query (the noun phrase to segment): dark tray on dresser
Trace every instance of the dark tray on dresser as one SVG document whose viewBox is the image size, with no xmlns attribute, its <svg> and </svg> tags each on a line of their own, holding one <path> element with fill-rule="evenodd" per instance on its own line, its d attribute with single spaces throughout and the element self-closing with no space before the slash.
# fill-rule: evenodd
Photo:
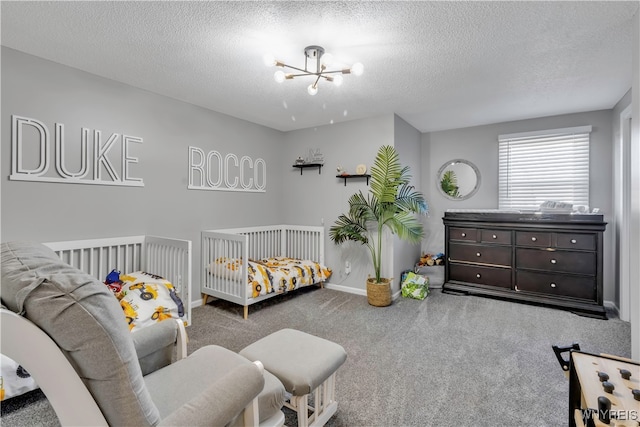
<svg viewBox="0 0 640 427">
<path fill-rule="evenodd" d="M 445 212 L 443 219 L 445 227 L 445 252 L 446 256 L 443 292 L 457 292 L 498 297 L 564 309 L 583 315 L 606 319 L 606 313 L 603 303 L 603 235 L 606 225 L 601 214 L 573 214 L 519 213 L 492 211 Z"/>
</svg>

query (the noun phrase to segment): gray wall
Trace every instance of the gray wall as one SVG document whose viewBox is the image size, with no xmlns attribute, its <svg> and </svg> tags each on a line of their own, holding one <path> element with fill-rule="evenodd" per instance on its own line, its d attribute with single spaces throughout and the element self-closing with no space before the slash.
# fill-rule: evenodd
<svg viewBox="0 0 640 427">
<path fill-rule="evenodd" d="M 336 167 L 340 164 L 347 172 L 354 173 L 356 166 L 361 163 L 371 167 L 380 145 L 392 145 L 397 149 L 402 163 L 410 167 L 415 185 L 420 189 L 421 133 L 396 115 L 376 117 L 288 132 L 285 135 L 285 153 L 290 164 L 299 156 L 304 157 L 310 148 L 317 148 L 324 154 L 325 164 L 320 175 L 315 169 L 305 169 L 301 176 L 298 169 L 284 167 L 286 175 L 283 181 L 283 192 L 285 196 L 283 222 L 293 224 L 324 225 L 326 233 L 325 242 L 326 262 L 334 271 L 330 281 L 333 287 L 357 293 L 365 293 L 366 278 L 374 273 L 368 250 L 361 245 L 349 242 L 338 246 L 328 238 L 328 231 L 340 214 L 348 211 L 348 201 L 351 195 L 361 190 L 366 196 L 369 189 L 364 179 L 349 179 L 345 186 L 344 179 L 336 178 Z M 394 237 L 388 237 L 393 239 L 393 245 L 388 245 L 383 252 L 382 276 L 394 278 L 393 291 L 399 291 L 400 272 L 413 266 L 420 253 L 420 245 L 411 245 L 399 241 Z M 345 262 L 351 264 L 351 274 L 345 274 Z"/>
<path fill-rule="evenodd" d="M 399 155 L 402 165 L 410 167 L 410 172 L 412 176 L 412 183 L 418 191 L 421 191 L 422 178 L 421 155 L 421 133 L 401 118 L 396 115 L 394 122 L 394 135 L 395 147 Z M 393 247 L 393 272 L 391 276 L 395 279 L 393 285 L 393 290 L 399 290 L 400 284 L 401 273 L 406 270 L 414 268 L 416 262 L 419 258 L 421 253 L 421 244 L 411 244 L 401 241 L 395 235 Z M 426 218 L 420 218 L 424 225 L 426 225 Z"/>
<path fill-rule="evenodd" d="M 354 174 L 357 165 L 362 163 L 370 168 L 381 145 L 394 145 L 394 115 L 380 116 L 288 132 L 284 136 L 284 155 L 287 165 L 282 168 L 285 173 L 282 190 L 285 195 L 283 219 L 284 223 L 312 225 L 322 225 L 324 221 L 326 264 L 334 270 L 330 282 L 338 288 L 344 287 L 346 290 L 364 293 L 366 277 L 372 274 L 372 265 L 369 252 L 361 245 L 349 242 L 338 246 L 328 238 L 328 231 L 340 214 L 348 211 L 348 200 L 352 194 L 361 191 L 366 195 L 368 188 L 365 179 L 349 179 L 345 185 L 344 180 L 336 177 L 336 168 L 339 164 L 348 172 Z M 301 177 L 299 170 L 289 166 L 299 155 L 304 157 L 310 148 L 318 148 L 324 155 L 324 166 L 320 175 L 315 169 L 305 169 Z M 344 269 L 347 260 L 351 265 L 351 273 L 346 275 Z"/>
<path fill-rule="evenodd" d="M 433 252 L 442 251 L 444 243 L 442 217 L 446 209 L 494 209 L 498 207 L 498 135 L 502 134 L 551 129 L 587 125 L 592 125 L 590 153 L 590 208 L 598 207 L 606 222 L 612 222 L 613 216 L 612 170 L 613 165 L 612 116 L 611 110 L 598 111 L 510 122 L 424 134 L 422 154 L 423 164 L 431 170 L 430 177 L 423 176 L 423 188 L 435 188 L 437 170 L 447 161 L 457 158 L 463 158 L 472 162 L 479 168 L 481 176 L 481 186 L 475 195 L 465 201 L 455 201 L 447 199 L 437 191 L 431 190 L 431 212 L 429 223 L 432 239 L 424 244 Z M 616 301 L 616 285 L 613 266 L 613 234 L 609 227 L 605 233 L 604 246 L 604 301 Z"/>
<path fill-rule="evenodd" d="M 199 232 L 205 229 L 283 223 L 330 226 L 347 207 L 348 198 L 358 190 L 369 191 L 364 179 L 344 181 L 335 177 L 337 164 L 353 173 L 358 164 L 363 163 L 371 167 L 379 146 L 394 143 L 397 121 L 403 162 L 411 163 L 414 174 L 419 172 L 420 133 L 404 121 L 390 115 L 284 133 L 135 88 L 6 48 L 2 48 L 2 176 L 1 237 L 3 241 L 22 239 L 41 241 L 70 240 L 134 234 L 153 234 L 192 240 L 194 251 L 193 296 L 199 295 Z M 145 187 L 124 187 L 93 185 L 10 181 L 11 141 L 11 118 L 14 114 L 42 120 L 52 132 L 56 123 L 64 123 L 68 147 L 79 145 L 81 128 L 99 129 L 107 136 L 114 132 L 141 137 L 144 142 L 133 149 L 140 162 L 132 166 L 132 176 L 144 179 Z M 265 159 L 267 164 L 267 193 L 249 193 L 188 190 L 188 148 L 190 144 L 208 152 L 214 150 Z M 371 272 L 369 254 L 359 245 L 336 245 L 326 237 L 326 262 L 335 272 L 331 283 L 364 293 L 365 279 Z M 305 169 L 302 174 L 291 166 L 297 156 L 307 157 L 309 148 L 319 148 L 324 155 L 325 166 L 319 175 L 317 169 Z M 414 254 L 401 251 L 411 265 L 419 254 L 419 246 Z M 352 264 L 352 274 L 344 274 L 345 260 Z"/>
<path fill-rule="evenodd" d="M 197 299 L 199 295 L 199 273 L 200 231 L 204 229 L 279 223 L 283 214 L 282 191 L 283 169 L 288 168 L 289 160 L 281 160 L 283 133 L 119 83 L 2 47 L 2 84 L 1 219 L 2 241 L 29 239 L 41 242 L 145 234 L 152 234 L 192 240 L 194 252 L 193 296 Z M 43 121 L 52 133 L 56 122 L 65 124 L 67 144 L 79 144 L 81 126 L 100 130 L 107 135 L 115 132 L 142 137 L 143 141 L 134 153 L 139 159 L 132 176 L 143 178 L 145 187 L 121 187 L 94 185 L 10 181 L 11 149 L 10 115 L 26 116 Z M 265 193 L 247 193 L 188 190 L 188 145 L 196 146 L 207 152 L 211 150 L 265 159 L 267 166 L 267 188 Z"/>
<path fill-rule="evenodd" d="M 105 79 L 2 47 L 2 195 L 1 220 L 2 240 L 28 239 L 48 241 L 137 234 L 155 234 L 192 240 L 194 244 L 194 295 L 199 295 L 199 234 L 202 229 L 281 223 L 330 226 L 348 206 L 348 198 L 356 191 L 368 192 L 365 180 L 356 179 L 345 182 L 335 177 L 335 168 L 339 164 L 352 173 L 359 162 L 371 166 L 379 146 L 387 144 L 396 146 L 404 163 L 410 166 L 418 189 L 423 192 L 430 208 L 422 251 L 433 253 L 443 251 L 442 215 L 447 208 L 497 208 L 497 138 L 498 134 L 592 124 L 591 206 L 600 208 L 609 222 L 612 217 L 612 111 L 608 110 L 528 120 L 422 134 L 394 114 L 317 127 L 284 133 Z M 13 114 L 35 118 L 44 122 L 52 130 L 55 123 L 64 123 L 69 143 L 79 141 L 80 127 L 102 130 L 105 135 L 116 131 L 145 139 L 134 154 L 140 159 L 133 176 L 145 179 L 143 188 L 10 181 L 10 121 Z M 264 158 L 267 164 L 267 193 L 243 193 L 187 190 L 189 144 L 203 149 Z M 336 245 L 326 236 L 326 263 L 335 271 L 331 283 L 364 294 L 364 282 L 372 268 L 367 251 L 358 244 Z M 436 189 L 436 172 L 442 164 L 454 158 L 465 158 L 479 166 L 482 182 L 479 190 L 471 199 L 456 202 L 444 198 Z M 617 301 L 613 267 L 612 232 L 605 232 L 605 300 Z M 399 280 L 399 271 L 411 266 L 421 251 L 416 248 L 407 248 L 395 243 L 389 257 L 394 261 L 392 274 Z M 303 173 L 291 166 L 297 156 L 307 156 L 309 148 L 318 148 L 324 154 L 325 164 L 320 175 L 316 169 L 305 169 Z M 344 274 L 345 260 L 351 262 L 352 274 Z"/>
<path fill-rule="evenodd" d="M 613 148 L 612 185 L 615 209 L 613 221 L 608 226 L 612 240 L 614 250 L 613 257 L 613 279 L 616 284 L 614 299 L 615 303 L 620 307 L 620 285 L 621 279 L 620 275 L 621 247 L 621 242 L 625 236 L 621 236 L 621 227 L 623 226 L 622 191 L 623 181 L 628 180 L 623 177 L 622 154 L 621 115 L 623 111 L 631 105 L 631 90 L 629 90 L 621 100 L 614 107 L 612 111 L 612 136 Z M 631 173 L 628 169 L 625 173 Z M 629 161 L 628 157 L 625 161 Z"/>
</svg>

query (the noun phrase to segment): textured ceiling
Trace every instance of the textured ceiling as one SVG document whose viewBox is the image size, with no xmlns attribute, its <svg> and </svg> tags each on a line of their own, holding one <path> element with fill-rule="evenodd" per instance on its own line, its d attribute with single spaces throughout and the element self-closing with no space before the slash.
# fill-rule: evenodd
<svg viewBox="0 0 640 427">
<path fill-rule="evenodd" d="M 612 108 L 632 85 L 632 18 L 640 2 L 480 2 L 182 2 L 81 2 L 1 2 L 1 45 L 105 77 L 283 131 L 304 128 L 394 112 L 423 132 L 568 113 Z M 304 66 L 303 48 L 309 45 L 321 45 L 341 63 L 363 62 L 365 69 L 363 76 L 346 75 L 340 88 L 321 81 L 317 96 L 307 95 L 308 78 L 277 83 L 273 79 L 274 68 L 265 67 L 262 59 L 267 52 L 291 65 Z"/>
</svg>

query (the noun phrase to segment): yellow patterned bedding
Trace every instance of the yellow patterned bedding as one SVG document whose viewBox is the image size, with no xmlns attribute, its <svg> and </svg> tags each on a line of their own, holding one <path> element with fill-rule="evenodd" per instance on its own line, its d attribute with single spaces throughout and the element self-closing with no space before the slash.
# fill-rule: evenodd
<svg viewBox="0 0 640 427">
<path fill-rule="evenodd" d="M 326 281 L 331 275 L 331 269 L 314 261 L 283 257 L 274 257 L 257 260 L 248 260 L 248 284 L 252 298 L 272 293 L 282 293 L 302 287 Z M 220 277 L 239 282 L 245 277 L 242 267 L 242 260 L 222 257 L 213 261 L 209 267 L 209 272 Z"/>
</svg>

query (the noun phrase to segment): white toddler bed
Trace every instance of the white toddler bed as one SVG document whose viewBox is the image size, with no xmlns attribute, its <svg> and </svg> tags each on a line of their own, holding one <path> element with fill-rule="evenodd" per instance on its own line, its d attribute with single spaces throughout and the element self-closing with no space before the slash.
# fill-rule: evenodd
<svg viewBox="0 0 640 427">
<path fill-rule="evenodd" d="M 315 284 L 322 286 L 331 273 L 324 263 L 324 228 L 310 226 L 274 225 L 229 229 L 202 231 L 201 236 L 202 245 L 201 254 L 202 277 L 201 290 L 204 305 L 210 296 L 242 305 L 244 309 L 243 318 L 248 318 L 248 306 L 291 290 Z M 259 280 L 257 276 L 269 278 Z"/>
<path fill-rule="evenodd" d="M 43 243 L 54 251 L 63 261 L 103 282 L 109 273 L 115 269 L 124 274 L 141 271 L 160 276 L 170 281 L 183 304 L 184 314 L 183 319 L 188 326 L 191 321 L 191 299 L 190 295 L 192 275 L 192 241 L 143 235 L 135 236 Z M 4 391 L 1 401 L 36 389 L 37 385 L 26 372 L 13 360 L 3 355 L 0 364 L 0 388 Z"/>
</svg>

